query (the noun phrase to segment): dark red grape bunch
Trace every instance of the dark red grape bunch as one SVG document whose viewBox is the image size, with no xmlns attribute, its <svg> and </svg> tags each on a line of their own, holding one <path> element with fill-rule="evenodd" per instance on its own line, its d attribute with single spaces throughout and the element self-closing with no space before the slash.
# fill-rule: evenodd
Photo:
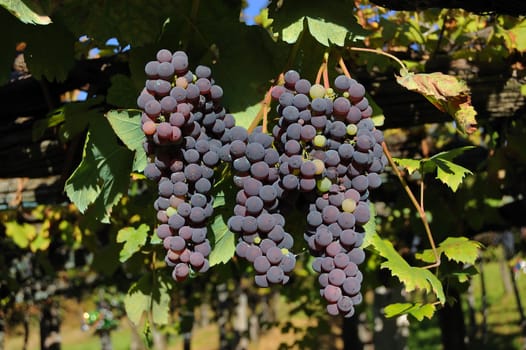
<svg viewBox="0 0 526 350">
<path fill-rule="evenodd" d="M 372 119 L 372 110 L 365 95 L 365 87 L 353 79 L 340 75 L 334 80 L 334 91 L 319 84 L 312 84 L 296 71 L 290 70 L 284 74 L 284 84 L 273 88 L 271 92 L 273 99 L 278 102 L 276 110 L 280 117 L 273 131 L 276 146 L 280 153 L 279 175 L 282 187 L 286 193 L 303 192 L 303 198 L 311 200 L 307 216 L 307 230 L 304 237 L 314 258 L 313 269 L 319 273 L 320 293 L 328 303 L 327 310 L 332 315 L 342 314 L 348 318 L 354 314 L 354 305 L 361 303 L 360 287 L 362 276 L 357 266 L 364 261 L 365 255 L 361 246 L 364 236 L 363 226 L 370 220 L 369 191 L 381 185 L 380 173 L 388 162 L 381 145 L 383 133 L 376 129 Z"/>
<path fill-rule="evenodd" d="M 257 128 L 249 135 L 245 129 L 232 130 L 234 139 L 230 146 L 230 151 L 233 161 L 232 166 L 235 173 L 234 182 L 239 189 L 236 195 L 236 204 L 234 208 L 234 215 L 228 221 L 229 229 L 240 236 L 236 248 L 237 255 L 251 262 L 256 272 L 255 283 L 261 287 L 267 287 L 272 284 L 284 284 L 288 282 L 296 261 L 294 253 L 289 252 L 293 245 L 293 237 L 284 230 L 285 219 L 280 213 L 280 198 L 283 191 L 280 187 L 278 170 L 279 154 L 272 146 L 273 142 L 272 136 L 262 133 L 261 128 Z"/>
<path fill-rule="evenodd" d="M 229 130 L 236 125 L 233 116 L 227 113 L 221 104 L 222 88 L 213 81 L 210 67 L 199 65 L 194 72 L 190 71 L 187 54 L 179 50 L 173 53 L 163 48 L 157 52 L 156 59 L 147 63 L 144 69 L 148 79 L 137 101 L 138 106 L 143 110 L 142 119 L 142 127 L 146 138 L 144 145 L 150 161 L 144 171 L 145 177 L 157 183 L 159 196 L 154 204 L 158 221 L 157 234 L 163 241 L 167 254 L 165 260 L 168 265 L 173 267 L 174 280 L 181 281 L 187 278 L 191 272 L 206 272 L 209 268 L 208 257 L 212 248 L 207 237 L 207 223 L 213 214 L 213 199 L 211 192 L 214 185 L 214 169 L 221 162 L 224 143 L 230 143 Z"/>
</svg>

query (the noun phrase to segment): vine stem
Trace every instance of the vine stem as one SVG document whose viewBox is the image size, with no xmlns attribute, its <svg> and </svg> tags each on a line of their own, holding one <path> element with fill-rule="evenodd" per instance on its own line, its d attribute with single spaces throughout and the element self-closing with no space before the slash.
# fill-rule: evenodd
<svg viewBox="0 0 526 350">
<path fill-rule="evenodd" d="M 367 52 L 385 56 L 390 58 L 395 61 L 406 71 L 408 71 L 407 67 L 400 59 L 393 55 L 383 51 L 367 48 L 351 47 L 347 48 L 352 51 L 356 51 Z"/>
<path fill-rule="evenodd" d="M 422 267 L 428 269 L 440 266 L 440 261 L 432 233 L 424 210 L 423 201 L 424 186 L 422 180 L 420 190 L 420 204 L 414 195 L 394 161 L 385 141 L 382 141 L 382 148 L 395 174 L 398 178 L 412 203 L 418 212 L 424 227 L 428 239 L 435 258 L 435 262 L 429 265 Z M 397 61 L 403 68 L 407 70 L 405 64 L 393 55 L 381 51 L 363 48 L 355 48 L 351 47 L 349 50 L 370 52 L 385 55 Z M 342 70 L 347 77 L 351 77 L 343 59 L 340 56 L 339 64 Z"/>
<path fill-rule="evenodd" d="M 411 202 L 418 212 L 424 227 L 427 237 L 429 241 L 435 258 L 435 262 L 422 268 L 428 269 L 440 266 L 440 261 L 432 233 L 425 213 L 422 206 L 421 206 L 411 190 L 408 185 L 393 159 L 385 141 L 382 144 L 383 151 L 387 158 L 395 174 L 399 179 Z"/>
</svg>

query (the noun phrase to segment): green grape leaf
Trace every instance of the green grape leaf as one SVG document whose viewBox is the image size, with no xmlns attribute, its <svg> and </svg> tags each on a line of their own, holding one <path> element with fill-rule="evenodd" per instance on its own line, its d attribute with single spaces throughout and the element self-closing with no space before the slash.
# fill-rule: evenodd
<svg viewBox="0 0 526 350">
<path fill-rule="evenodd" d="M 344 47 L 346 39 L 350 33 L 349 33 L 348 29 L 340 25 L 328 22 L 324 20 L 307 17 L 307 21 L 309 30 L 312 36 L 316 38 L 316 40 L 325 46 L 329 47 L 332 44 L 336 44 L 337 46 Z"/>
<path fill-rule="evenodd" d="M 96 41 L 103 43 L 112 38 L 117 38 L 121 49 L 129 43 L 133 47 L 139 47 L 157 41 L 161 32 L 163 23 L 169 14 L 178 13 L 181 6 L 181 1 L 173 2 L 152 2 L 145 6 L 142 0 L 130 0 L 123 2 L 118 1 L 102 2 L 90 2 L 83 6 L 79 6 L 78 1 L 67 1 L 62 3 L 60 9 L 56 14 L 78 37 L 87 34 Z M 177 23 L 182 24 L 182 20 Z"/>
<path fill-rule="evenodd" d="M 236 121 L 236 125 L 241 126 L 248 128 L 254 119 L 257 115 L 261 107 L 261 103 L 258 102 L 258 103 L 251 106 L 248 106 L 245 110 L 234 113 L 232 113 Z"/>
<path fill-rule="evenodd" d="M 373 249 L 377 251 L 380 256 L 387 260 L 381 264 L 381 267 L 390 270 L 392 275 L 397 277 L 405 286 L 406 291 L 410 292 L 419 289 L 428 293 L 433 292 L 441 303 L 445 303 L 446 299 L 442 285 L 439 279 L 428 270 L 423 268 L 410 266 L 394 248 L 390 241 L 380 238 L 379 234 L 374 233 L 369 238 L 368 242 Z"/>
<path fill-rule="evenodd" d="M 374 234 L 375 236 L 376 234 L 376 211 L 374 206 L 372 203 L 369 205 L 370 209 L 370 218 L 368 222 L 363 226 L 365 232 L 365 236 L 362 244 L 362 248 L 366 248 L 372 244 L 371 240 Z"/>
<path fill-rule="evenodd" d="M 135 325 L 139 324 L 144 313 L 151 313 L 152 319 L 155 324 L 164 325 L 168 323 L 169 317 L 169 309 L 170 297 L 168 283 L 160 277 L 154 278 L 151 273 L 147 273 L 131 286 L 127 294 L 124 299 L 124 304 L 127 316 Z"/>
<path fill-rule="evenodd" d="M 223 191 L 220 191 L 214 195 L 213 197 L 214 199 L 213 206 L 214 210 L 216 208 L 218 208 L 226 205 L 225 195 Z"/>
<path fill-rule="evenodd" d="M 141 127 L 141 113 L 137 111 L 120 110 L 112 110 L 107 113 L 108 121 L 117 135 L 126 146 L 130 150 L 135 152 L 133 166 L 133 170 L 140 172 L 147 166 L 147 157 L 144 148 L 143 149 L 144 134 Z"/>
<path fill-rule="evenodd" d="M 397 158 L 393 157 L 393 161 L 400 166 L 406 169 L 410 175 L 411 174 L 421 169 L 420 168 L 421 164 L 421 160 L 412 159 L 406 158 Z"/>
<path fill-rule="evenodd" d="M 52 111 L 43 119 L 39 119 L 34 122 L 32 129 L 32 137 L 33 141 L 37 141 L 43 137 L 47 129 L 62 124 L 65 120 L 64 106 L 59 107 L 59 108 Z"/>
<path fill-rule="evenodd" d="M 80 164 L 66 182 L 65 189 L 67 195 L 70 199 L 79 209 L 83 213 L 92 205 L 91 214 L 95 220 L 99 220 L 105 223 L 109 223 L 109 218 L 112 208 L 127 191 L 130 180 L 130 174 L 132 166 L 132 152 L 119 145 L 113 131 L 105 118 L 100 118 L 91 122 L 84 148 L 83 158 Z"/>
<path fill-rule="evenodd" d="M 133 80 L 129 77 L 123 74 L 116 74 L 111 77 L 111 85 L 108 90 L 107 97 L 107 103 L 120 108 L 129 108 L 136 105 L 137 101 L 137 97 L 140 91 L 134 87 Z"/>
<path fill-rule="evenodd" d="M 340 46 L 344 46 L 347 38 L 363 38 L 367 33 L 357 22 L 356 18 L 352 14 L 354 10 L 354 2 L 349 0 L 334 2 L 307 2 L 296 0 L 289 0 L 282 2 L 272 2 L 269 7 L 268 16 L 273 20 L 272 25 L 273 31 L 281 34 L 282 40 L 290 44 L 295 43 L 304 29 L 308 29 L 309 32 L 318 42 L 327 47 L 333 44 Z M 307 26 L 304 25 L 306 21 Z"/>
<path fill-rule="evenodd" d="M 98 179 L 97 165 L 95 151 L 91 149 L 94 148 L 90 139 L 90 134 L 88 133 L 84 147 L 82 161 L 66 182 L 65 189 L 66 193 L 72 202 L 76 205 L 80 212 L 85 212 L 90 204 L 94 202 L 100 194 L 101 188 Z"/>
<path fill-rule="evenodd" d="M 441 152 L 429 158 L 419 160 L 404 158 L 393 158 L 394 162 L 406 169 L 410 175 L 417 171 L 422 171 L 424 174 L 429 173 L 437 172 L 436 178 L 456 192 L 466 175 L 472 175 L 472 171 L 450 161 L 466 151 L 475 148 L 472 146 L 466 146 L 447 151 Z"/>
<path fill-rule="evenodd" d="M 116 239 L 118 243 L 124 243 L 119 255 L 119 261 L 124 262 L 128 260 L 132 255 L 139 251 L 144 245 L 146 243 L 149 231 L 149 226 L 145 224 L 141 224 L 138 228 L 130 227 L 124 227 L 118 231 Z"/>
<path fill-rule="evenodd" d="M 214 235 L 214 241 L 215 243 L 209 257 L 210 266 L 216 265 L 220 263 L 227 263 L 231 259 L 234 254 L 235 250 L 235 242 L 234 235 L 228 228 L 224 220 L 222 215 L 216 215 L 213 222 L 211 226 L 212 231 Z"/>
<path fill-rule="evenodd" d="M 465 237 L 449 237 L 437 246 L 437 253 L 440 257 L 442 253 L 449 259 L 461 263 L 474 264 L 479 254 L 480 249 L 482 248 L 482 244 L 479 242 L 471 240 Z M 420 253 L 415 255 L 416 258 L 426 262 L 435 262 L 435 257 L 431 249 L 427 249 Z"/>
<path fill-rule="evenodd" d="M 266 30 L 257 26 L 247 26 L 242 23 L 223 20 L 219 22 L 214 14 L 214 25 L 209 27 L 208 33 L 213 36 L 213 40 L 219 51 L 216 64 L 212 67 L 215 80 L 220 83 L 226 93 L 222 100 L 224 105 L 229 107 L 230 112 L 234 113 L 245 110 L 260 101 L 270 86 L 270 81 L 276 77 L 279 67 L 283 67 L 286 56 L 286 44 L 276 44 L 271 38 Z M 236 41 L 223 35 L 224 31 L 236 33 Z M 253 119 L 256 114 L 251 117 Z"/>
<path fill-rule="evenodd" d="M 350 34 L 347 28 L 340 25 L 328 22 L 322 19 L 318 19 L 306 16 L 300 18 L 282 30 L 282 40 L 290 44 L 295 43 L 307 25 L 310 34 L 321 44 L 328 47 L 333 44 L 343 47 L 347 38 Z"/>
<path fill-rule="evenodd" d="M 152 298 L 151 310 L 152 314 L 152 319 L 155 324 L 162 325 L 167 325 L 169 321 L 169 315 L 171 295 L 170 295 L 168 290 L 167 283 L 163 283 L 159 290 L 159 297 L 158 301 Z"/>
<path fill-rule="evenodd" d="M 296 21 L 292 23 L 287 27 L 282 30 L 281 36 L 282 40 L 290 44 L 294 44 L 296 42 L 303 31 L 304 30 L 305 22 L 306 17 L 302 17 Z"/>
<path fill-rule="evenodd" d="M 85 101 L 68 103 L 50 112 L 45 119 L 37 120 L 33 127 L 33 140 L 37 140 L 43 136 L 46 129 L 60 125 L 60 137 L 65 141 L 69 141 L 76 136 L 83 132 L 88 126 L 91 121 L 99 117 L 102 111 L 101 103 L 105 102 L 104 99 L 101 95 L 100 97 L 92 98 Z"/>
<path fill-rule="evenodd" d="M 401 75 L 396 77 L 398 83 L 407 89 L 419 93 L 425 97 L 438 109 L 451 115 L 457 123 L 457 129 L 463 134 L 470 134 L 477 130 L 476 112 L 471 103 L 470 89 L 464 81 L 456 77 L 438 72 L 430 73 L 416 73 L 408 72 L 405 68 L 401 70 Z"/>
<path fill-rule="evenodd" d="M 38 79 L 45 78 L 50 81 L 56 80 L 60 82 L 65 81 L 68 75 L 75 63 L 75 47 L 78 37 L 74 36 L 62 22 L 57 22 L 46 26 L 42 26 L 27 28 L 27 46 L 24 52 L 24 56 L 29 72 Z"/>
<path fill-rule="evenodd" d="M 24 23 L 31 24 L 46 25 L 52 23 L 50 17 L 40 14 L 34 11 L 21 0 L 0 0 L 0 6 L 4 7 L 22 22 Z"/>
<path fill-rule="evenodd" d="M 472 146 L 466 146 L 439 153 L 433 156 L 424 162 L 429 162 L 433 164 L 433 166 L 437 168 L 437 174 L 436 178 L 451 188 L 455 193 L 466 175 L 471 175 L 472 171 L 450 161 L 466 151 L 475 148 Z M 424 167 L 428 166 L 424 163 Z"/>
<path fill-rule="evenodd" d="M 425 318 L 431 319 L 436 309 L 433 304 L 411 303 L 396 303 L 388 305 L 384 308 L 385 317 L 390 318 L 406 314 L 408 314 L 412 316 L 419 321 L 421 321 Z"/>
<path fill-rule="evenodd" d="M 433 161 L 437 168 L 437 174 L 436 178 L 438 179 L 449 187 L 450 187 L 455 193 L 462 182 L 465 176 L 472 173 L 471 171 L 450 161 L 443 159 L 439 158 L 435 158 Z"/>
</svg>

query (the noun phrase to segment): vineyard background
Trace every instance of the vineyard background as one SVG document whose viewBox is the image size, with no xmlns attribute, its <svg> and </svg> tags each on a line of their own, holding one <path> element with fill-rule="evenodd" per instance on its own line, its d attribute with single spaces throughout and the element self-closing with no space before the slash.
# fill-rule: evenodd
<svg viewBox="0 0 526 350">
<path fill-rule="evenodd" d="M 161 1 L 153 5 L 131 0 L 126 6 L 104 2 L 38 1 L 0 1 L 1 36 L 0 136 L 0 217 L 1 275 L 0 348 L 38 348 L 55 349 L 74 349 L 78 339 L 95 338 L 84 348 L 110 348 L 111 335 L 114 348 L 277 348 L 282 341 L 298 348 L 391 349 L 395 338 L 401 349 L 407 343 L 410 349 L 519 349 L 525 347 L 526 323 L 520 300 L 524 300 L 525 198 L 525 78 L 526 24 L 524 8 L 519 3 L 441 2 L 438 9 L 433 2 L 332 1 L 324 5 L 288 0 L 272 3 L 255 18 L 255 26 L 246 26 L 242 15 L 245 1 Z M 340 73 L 336 58 L 342 57 L 353 76 L 365 86 L 392 154 L 400 159 L 427 160 L 441 152 L 465 146 L 476 146 L 453 160 L 473 173 L 465 177 L 455 174 L 446 181 L 431 170 L 423 176 L 402 162 L 405 177 L 416 196 L 421 182 L 425 181 L 425 210 L 438 245 L 449 237 L 467 237 L 484 245 L 482 250 L 454 252 L 444 246 L 441 269 L 431 271 L 439 278 L 449 302 L 430 310 L 414 310 L 407 316 L 385 318 L 384 306 L 404 302 L 430 306 L 437 298 L 418 281 L 407 277 L 402 285 L 396 276 L 398 265 L 384 270 L 379 264 L 396 258 L 380 248 L 380 240 L 367 249 L 362 290 L 366 299 L 356 316 L 346 321 L 326 316 L 307 257 L 300 260 L 292 285 L 270 290 L 255 289 L 249 267 L 218 248 L 220 262 L 205 275 L 178 286 L 159 262 L 161 252 L 149 237 L 155 224 L 152 204 L 155 194 L 138 172 L 122 161 L 101 180 L 112 189 L 93 203 L 82 199 L 85 193 L 78 189 L 76 198 L 65 196 L 64 185 L 82 160 L 86 130 L 107 138 L 106 148 L 117 147 L 128 157 L 133 157 L 104 120 L 108 111 L 134 108 L 144 81 L 144 65 L 162 47 L 187 51 L 192 65 L 209 64 L 225 92 L 225 103 L 241 125 L 248 126 L 259 110 L 263 96 L 280 73 L 292 68 L 313 80 L 326 52 L 329 56 L 330 78 Z M 376 233 L 395 247 L 395 253 L 413 266 L 422 266 L 418 253 L 429 247 L 418 213 L 407 198 L 397 177 L 388 168 L 381 188 L 370 195 L 376 207 Z M 400 68 L 396 62 L 375 53 L 351 51 L 349 47 L 378 49 L 396 56 L 414 73 L 442 72 L 465 80 L 471 90 L 471 102 L 477 112 L 478 130 L 469 136 L 457 132 L 453 119 L 419 94 L 408 90 L 395 81 Z M 416 292 L 402 292 L 408 282 L 416 285 Z M 104 323 L 95 321 L 108 310 Z M 86 332 L 80 333 L 82 319 Z"/>
</svg>

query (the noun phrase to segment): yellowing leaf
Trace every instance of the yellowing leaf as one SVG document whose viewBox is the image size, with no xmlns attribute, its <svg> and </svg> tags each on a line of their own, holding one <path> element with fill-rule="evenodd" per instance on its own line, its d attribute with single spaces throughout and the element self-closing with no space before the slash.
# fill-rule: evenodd
<svg viewBox="0 0 526 350">
<path fill-rule="evenodd" d="M 33 241 L 32 240 L 29 246 L 32 252 L 35 252 L 39 250 L 45 251 L 44 250 L 48 249 L 49 246 L 51 242 L 51 240 L 49 236 L 44 234 L 44 232 L 40 232 Z"/>
<path fill-rule="evenodd" d="M 453 107 L 454 114 L 453 116 L 457 124 L 457 128 L 461 130 L 465 130 L 468 135 L 476 131 L 476 127 L 477 123 L 476 118 L 477 113 L 473 106 L 468 103 L 462 103 L 458 105 L 458 109 Z"/>
<path fill-rule="evenodd" d="M 425 97 L 436 107 L 441 111 L 450 114 L 456 122 L 458 130 L 464 134 L 470 134 L 474 132 L 478 126 L 475 118 L 476 112 L 471 105 L 470 89 L 465 82 L 453 76 L 444 74 L 439 72 L 429 73 L 417 73 L 407 72 L 404 68 L 399 76 L 396 77 L 398 83 L 409 90 L 419 93 Z"/>
<path fill-rule="evenodd" d="M 508 31 L 509 39 L 507 43 L 510 49 L 514 48 L 521 52 L 526 51 L 526 19 L 523 19 L 522 21 Z"/>
<path fill-rule="evenodd" d="M 6 230 L 6 235 L 12 239 L 16 245 L 22 248 L 27 248 L 30 242 L 35 238 L 37 234 L 35 226 L 27 223 L 20 224 L 14 221 L 4 223 Z"/>
</svg>

